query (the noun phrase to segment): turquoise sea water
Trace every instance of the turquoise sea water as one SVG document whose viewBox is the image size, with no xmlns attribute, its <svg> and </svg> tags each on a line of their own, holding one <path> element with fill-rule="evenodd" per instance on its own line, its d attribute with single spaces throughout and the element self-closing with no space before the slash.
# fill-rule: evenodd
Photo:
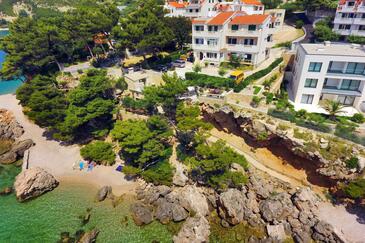
<svg viewBox="0 0 365 243">
<path fill-rule="evenodd" d="M 0 95 L 6 94 L 10 94 L 15 93 L 16 89 L 22 84 L 22 81 L 19 79 L 7 81 L 1 81 L 1 76 L 0 78 Z M 1 69 L 3 61 L 4 61 L 6 54 L 6 53 L 1 50 L 0 51 L 0 69 Z M 0 38 L 8 34 L 8 31 L 0 31 Z"/>
<path fill-rule="evenodd" d="M 9 243 L 18 242 L 55 242 L 60 239 L 61 232 L 69 232 L 73 234 L 79 229 L 89 230 L 95 227 L 101 230 L 97 242 L 151 242 L 155 241 L 162 242 L 171 242 L 172 237 L 172 233 L 167 230 L 167 227 L 157 222 L 141 227 L 135 225 L 129 213 L 131 199 L 126 199 L 114 208 L 110 200 L 105 201 L 100 203 L 95 201 L 96 189 L 87 185 L 81 184 L 60 184 L 60 186 L 54 190 L 28 202 L 22 203 L 17 202 L 14 194 L 6 196 L 0 196 L 0 242 L 5 242 Z M 14 166 L 0 166 L 0 191 L 4 185 L 9 187 L 14 177 L 20 170 Z M 91 215 L 89 223 L 83 226 L 80 217 L 86 214 L 87 208 L 91 208 Z"/>
</svg>

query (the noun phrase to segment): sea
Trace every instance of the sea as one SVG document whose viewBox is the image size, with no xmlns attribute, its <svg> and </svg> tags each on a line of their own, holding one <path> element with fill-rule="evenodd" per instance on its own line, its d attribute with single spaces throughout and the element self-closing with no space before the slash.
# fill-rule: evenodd
<svg viewBox="0 0 365 243">
<path fill-rule="evenodd" d="M 0 95 L 8 94 L 12 94 L 15 93 L 16 89 L 22 84 L 22 80 L 21 79 L 7 80 L 8 81 L 1 80 L 1 76 L 0 79 Z M 2 63 L 4 62 L 6 54 L 4 51 L 0 50 L 0 70 L 2 67 Z M 7 35 L 9 32 L 6 30 L 0 30 L 0 38 Z"/>
</svg>

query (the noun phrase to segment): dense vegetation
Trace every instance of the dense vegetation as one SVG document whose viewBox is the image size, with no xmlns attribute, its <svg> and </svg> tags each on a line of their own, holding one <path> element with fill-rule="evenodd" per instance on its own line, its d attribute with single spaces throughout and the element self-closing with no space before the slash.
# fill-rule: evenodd
<svg viewBox="0 0 365 243">
<path fill-rule="evenodd" d="M 48 127 L 52 132 L 54 137 L 69 142 L 90 137 L 100 137 L 105 136 L 110 128 L 115 105 L 112 94 L 112 80 L 106 76 L 106 71 L 102 70 L 89 70 L 85 75 L 81 77 L 79 86 L 73 90 L 66 94 L 60 91 L 56 86 L 55 79 L 51 77 L 43 76 L 38 76 L 21 86 L 17 91 L 17 97 L 22 105 L 26 107 L 26 114 L 38 124 L 44 127 Z"/>
<path fill-rule="evenodd" d="M 111 132 L 111 134 L 114 140 L 118 141 L 121 148 L 120 153 L 127 165 L 123 168 L 123 172 L 131 176 L 140 175 L 146 180 L 154 183 L 170 185 L 172 181 L 172 174 L 173 170 L 168 161 L 171 154 L 171 148 L 169 141 L 173 133 L 169 127 L 167 120 L 159 116 L 152 116 L 147 121 L 141 120 L 133 120 L 117 121 L 114 128 Z"/>
</svg>

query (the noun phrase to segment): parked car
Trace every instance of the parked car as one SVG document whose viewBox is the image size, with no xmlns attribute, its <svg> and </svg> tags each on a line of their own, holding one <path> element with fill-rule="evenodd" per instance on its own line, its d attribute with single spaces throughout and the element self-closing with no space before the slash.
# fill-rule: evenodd
<svg viewBox="0 0 365 243">
<path fill-rule="evenodd" d="M 165 65 L 156 65 L 154 68 L 153 66 L 153 70 L 160 72 L 167 72 L 168 71 L 168 67 Z"/>
<path fill-rule="evenodd" d="M 181 59 L 178 59 L 174 61 L 173 60 L 172 65 L 175 67 L 184 68 L 185 66 L 185 61 Z"/>
</svg>

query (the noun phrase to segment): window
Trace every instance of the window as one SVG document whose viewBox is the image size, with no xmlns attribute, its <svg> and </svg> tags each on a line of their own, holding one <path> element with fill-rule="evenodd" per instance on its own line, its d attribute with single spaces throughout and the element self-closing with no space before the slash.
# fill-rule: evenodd
<svg viewBox="0 0 365 243">
<path fill-rule="evenodd" d="M 349 2 L 348 1 L 347 6 L 352 7 L 350 6 L 354 6 L 355 2 Z"/>
<path fill-rule="evenodd" d="M 338 102 L 339 102 L 344 105 L 349 105 L 349 106 L 353 105 L 354 101 L 355 101 L 355 97 L 351 96 L 338 96 Z"/>
<path fill-rule="evenodd" d="M 234 45 L 237 44 L 237 39 L 236 38 L 232 38 L 228 37 L 227 41 L 227 45 L 228 44 Z"/>
<path fill-rule="evenodd" d="M 208 26 L 208 31 L 213 32 L 211 31 L 216 31 L 214 32 L 218 31 L 218 26 Z"/>
<path fill-rule="evenodd" d="M 196 25 L 195 28 L 196 31 L 204 31 L 204 26 L 202 25 Z"/>
<path fill-rule="evenodd" d="M 310 62 L 309 68 L 308 71 L 311 72 L 319 72 L 321 71 L 322 63 L 316 62 Z"/>
<path fill-rule="evenodd" d="M 359 28 L 360 31 L 365 31 L 365 25 L 360 25 Z"/>
<path fill-rule="evenodd" d="M 256 29 L 256 25 L 249 25 L 248 28 L 249 31 L 255 31 Z"/>
<path fill-rule="evenodd" d="M 195 44 L 201 45 L 204 44 L 204 39 L 202 38 L 195 38 Z"/>
<path fill-rule="evenodd" d="M 217 53 L 213 53 L 207 52 L 206 55 L 207 53 L 207 58 L 216 59 L 217 57 Z"/>
<path fill-rule="evenodd" d="M 304 87 L 309 88 L 316 88 L 317 86 L 318 79 L 307 79 L 306 78 Z"/>
<path fill-rule="evenodd" d="M 346 90 L 350 90 L 354 91 L 359 90 L 360 82 L 360 80 L 353 80 L 349 79 L 345 79 L 342 81 L 341 88 L 339 89 Z"/>
<path fill-rule="evenodd" d="M 282 15 L 282 13 L 277 13 L 277 17 L 281 17 Z"/>
<path fill-rule="evenodd" d="M 210 46 L 216 46 L 218 44 L 218 40 L 216 39 L 207 39 L 207 44 Z"/>
<path fill-rule="evenodd" d="M 340 24 L 339 27 L 339 29 L 346 30 L 350 30 L 351 29 L 351 25 Z"/>
<path fill-rule="evenodd" d="M 254 45 L 254 39 L 244 39 L 244 45 Z"/>
<path fill-rule="evenodd" d="M 303 94 L 301 99 L 301 103 L 304 104 L 312 104 L 314 96 L 315 95 L 311 95 Z"/>
<path fill-rule="evenodd" d="M 348 63 L 346 71 L 347 74 L 354 74 L 361 75 L 365 74 L 365 63 L 357 63 L 351 62 L 349 63 Z"/>
<path fill-rule="evenodd" d="M 348 18 L 354 18 L 355 16 L 355 14 L 353 13 L 349 13 L 348 16 Z"/>
<path fill-rule="evenodd" d="M 231 28 L 232 31 L 237 31 L 239 29 L 239 25 L 232 25 Z"/>
<path fill-rule="evenodd" d="M 252 58 L 252 54 L 245 54 L 244 57 L 244 61 L 249 62 L 251 62 Z"/>
<path fill-rule="evenodd" d="M 361 18 L 365 19 L 365 13 L 363 13 L 361 17 Z"/>
<path fill-rule="evenodd" d="M 341 17 L 344 18 L 348 17 L 347 16 L 347 13 L 342 13 Z"/>
</svg>

